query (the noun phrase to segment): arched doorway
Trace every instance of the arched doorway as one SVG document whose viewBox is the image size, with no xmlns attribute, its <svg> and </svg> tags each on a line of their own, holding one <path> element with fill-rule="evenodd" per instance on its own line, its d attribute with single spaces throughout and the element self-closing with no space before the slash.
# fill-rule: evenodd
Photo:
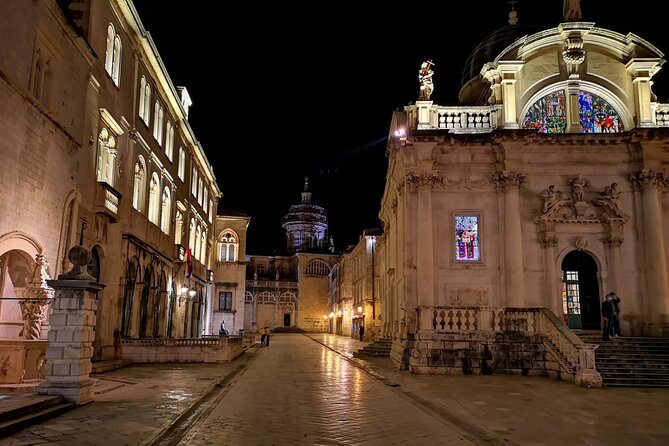
<svg viewBox="0 0 669 446">
<path fill-rule="evenodd" d="M 566 323 L 571 329 L 600 329 L 600 311 L 599 286 L 597 274 L 598 270 L 595 260 L 588 253 L 581 251 L 571 251 L 562 262 L 562 287 L 563 311 Z"/>
<path fill-rule="evenodd" d="M 32 273 L 35 263 L 28 253 L 15 249 L 4 253 L 0 258 L 0 297 L 9 298 L 6 300 L 0 300 L 0 338 L 5 339 L 18 339 L 20 330 L 23 327 L 21 309 L 17 300 L 10 300 L 16 298 L 15 288 L 25 287 L 25 283 L 28 276 Z"/>
</svg>

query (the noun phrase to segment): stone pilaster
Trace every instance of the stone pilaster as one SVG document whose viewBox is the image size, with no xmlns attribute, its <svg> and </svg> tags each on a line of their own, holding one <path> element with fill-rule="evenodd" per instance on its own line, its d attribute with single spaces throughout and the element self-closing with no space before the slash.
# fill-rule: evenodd
<svg viewBox="0 0 669 446">
<path fill-rule="evenodd" d="M 522 238 L 519 189 L 525 181 L 525 175 L 518 172 L 504 171 L 495 175 L 493 179 L 497 186 L 504 191 L 504 244 L 506 305 L 510 307 L 525 307 L 524 284 L 524 267 L 522 251 Z"/>
<path fill-rule="evenodd" d="M 626 66 L 627 71 L 632 75 L 634 88 L 637 117 L 639 127 L 647 127 L 655 125 L 655 118 L 651 103 L 652 97 L 652 87 L 651 77 L 661 69 L 661 60 L 653 58 L 644 58 L 642 59 L 632 59 Z"/>
<path fill-rule="evenodd" d="M 612 291 L 617 293 L 621 293 L 620 282 L 621 278 L 620 257 L 621 246 L 624 238 L 616 236 L 612 236 L 604 240 L 604 243 L 607 249 L 609 269 L 608 280 L 608 292 Z"/>
<path fill-rule="evenodd" d="M 650 321 L 647 328 L 647 334 L 658 336 L 669 335 L 669 286 L 667 282 L 667 264 L 664 239 L 660 190 L 667 186 L 667 179 L 663 172 L 656 172 L 645 169 L 630 178 L 634 185 L 641 188 L 643 220 L 644 248 L 647 292 L 646 301 L 646 308 L 650 309 L 650 314 L 646 314 L 646 320 Z"/>
<path fill-rule="evenodd" d="M 39 394 L 60 395 L 66 400 L 78 404 L 85 404 L 93 400 L 93 381 L 90 377 L 93 352 L 94 331 L 96 322 L 97 292 L 105 288 L 81 269 L 81 265 L 87 265 L 90 254 L 86 249 L 80 246 L 74 246 L 67 255 L 74 267 L 69 273 L 60 275 L 58 279 L 48 281 L 49 285 L 55 289 L 55 296 L 52 305 L 53 312 L 50 318 L 51 326 L 48 336 L 49 340 L 44 371 L 45 380 L 38 388 Z"/>
<path fill-rule="evenodd" d="M 556 257 L 556 249 L 558 240 L 555 236 L 545 235 L 541 241 L 541 243 L 544 249 L 544 260 L 545 282 L 546 292 L 548 307 L 555 313 L 558 318 L 563 319 L 563 305 L 562 298 L 557 291 L 558 283 L 561 279 L 557 274 L 555 265 Z"/>
</svg>

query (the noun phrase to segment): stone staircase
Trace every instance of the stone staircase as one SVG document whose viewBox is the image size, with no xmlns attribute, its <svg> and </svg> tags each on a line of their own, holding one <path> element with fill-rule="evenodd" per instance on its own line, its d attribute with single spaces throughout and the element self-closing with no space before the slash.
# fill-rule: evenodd
<svg viewBox="0 0 669 446">
<path fill-rule="evenodd" d="M 595 353 L 596 370 L 600 372 L 605 387 L 662 387 L 669 388 L 669 338 L 643 338 L 639 337 L 627 338 L 614 338 L 609 342 L 602 342 L 600 335 L 580 335 L 584 342 L 600 344 Z"/>
<path fill-rule="evenodd" d="M 56 416 L 75 407 L 75 403 L 64 402 L 61 396 L 29 394 L 18 394 L 14 395 L 2 395 L 4 398 L 0 400 L 0 439 L 25 428 L 33 424 L 39 423 L 45 420 Z"/>
<path fill-rule="evenodd" d="M 368 356 L 383 357 L 389 357 L 392 345 L 392 338 L 382 338 L 367 345 L 361 349 L 353 353 L 353 357 L 364 357 Z"/>
</svg>

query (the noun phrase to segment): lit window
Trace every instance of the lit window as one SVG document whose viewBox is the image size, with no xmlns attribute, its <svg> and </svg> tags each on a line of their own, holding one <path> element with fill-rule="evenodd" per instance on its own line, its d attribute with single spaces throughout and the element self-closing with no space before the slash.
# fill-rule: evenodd
<svg viewBox="0 0 669 446">
<path fill-rule="evenodd" d="M 157 173 L 154 172 L 151 180 L 149 192 L 149 200 L 148 217 L 151 222 L 157 225 L 159 224 L 160 203 L 161 199 L 160 194 L 160 181 Z"/>
<path fill-rule="evenodd" d="M 143 210 L 146 182 L 146 166 L 144 160 L 142 156 L 140 156 L 137 161 L 135 165 L 134 175 L 133 196 L 133 208 L 140 212 L 144 211 Z"/>
<path fill-rule="evenodd" d="M 206 214 L 208 211 L 208 189 L 206 188 L 204 189 L 203 204 L 203 209 Z"/>
<path fill-rule="evenodd" d="M 202 207 L 203 188 L 203 180 L 204 179 L 200 178 L 198 180 L 198 192 L 197 199 L 198 197 L 198 202 Z"/>
<path fill-rule="evenodd" d="M 330 266 L 326 262 L 321 259 L 312 259 L 307 265 L 305 270 L 305 274 L 308 275 L 325 276 L 329 275 L 330 271 Z"/>
<path fill-rule="evenodd" d="M 158 136 L 160 132 L 159 129 L 160 129 L 159 125 L 159 112 L 161 107 L 159 103 L 156 99 L 154 106 L 154 121 L 153 132 L 153 136 L 156 141 L 158 140 Z"/>
<path fill-rule="evenodd" d="M 192 185 L 191 190 L 193 197 L 197 197 L 197 191 L 198 177 L 198 173 L 197 169 L 193 166 L 192 175 Z"/>
<path fill-rule="evenodd" d="M 116 140 L 110 133 L 107 128 L 102 128 L 98 140 L 97 180 L 108 184 L 114 186 L 116 166 L 116 157 L 117 153 L 116 148 Z"/>
<path fill-rule="evenodd" d="M 171 196 L 168 187 L 165 187 L 163 191 L 161 213 L 161 224 L 160 226 L 163 233 L 169 234 L 171 218 Z"/>
<path fill-rule="evenodd" d="M 122 48 L 120 36 L 116 35 L 114 39 L 113 54 L 113 62 L 111 74 L 112 79 L 117 86 L 120 86 L 121 62 L 121 52 Z"/>
<path fill-rule="evenodd" d="M 173 159 L 173 153 L 174 133 L 174 129 L 171 123 L 168 121 L 166 125 L 166 137 L 165 152 L 167 157 L 171 162 Z"/>
<path fill-rule="evenodd" d="M 237 257 L 238 247 L 237 238 L 235 234 L 232 230 L 228 229 L 222 232 L 220 239 L 220 261 L 225 262 L 235 262 Z"/>
<path fill-rule="evenodd" d="M 110 22 L 108 28 L 106 42 L 105 65 L 105 69 L 107 73 L 111 76 L 112 72 L 113 62 L 113 52 L 114 40 L 116 35 L 114 27 Z"/>
<path fill-rule="evenodd" d="M 185 178 L 185 166 L 186 162 L 185 157 L 185 151 L 182 146 L 179 149 L 178 174 L 178 176 L 183 182 Z"/>
<path fill-rule="evenodd" d="M 479 217 L 475 215 L 457 215 L 454 217 L 455 235 L 455 261 L 481 261 L 479 241 Z"/>
<path fill-rule="evenodd" d="M 191 218 L 189 229 L 189 246 L 188 246 L 193 252 L 195 248 L 196 233 L 196 229 L 195 220 Z"/>
<path fill-rule="evenodd" d="M 175 244 L 179 245 L 182 244 L 183 221 L 183 214 L 181 211 L 177 210 L 175 220 Z"/>
</svg>

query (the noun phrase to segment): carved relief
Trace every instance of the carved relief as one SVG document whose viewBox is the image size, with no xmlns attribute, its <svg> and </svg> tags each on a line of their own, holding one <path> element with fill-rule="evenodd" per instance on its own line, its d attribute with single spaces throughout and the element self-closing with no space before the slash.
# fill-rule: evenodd
<svg viewBox="0 0 669 446">
<path fill-rule="evenodd" d="M 483 189 L 491 184 L 490 178 L 485 178 L 474 180 L 468 178 L 454 179 L 444 178 L 442 185 L 445 189 L 463 189 L 467 190 L 478 189 Z"/>
<path fill-rule="evenodd" d="M 579 237 L 577 237 L 575 241 L 575 246 L 578 251 L 582 251 L 586 250 L 588 246 L 588 242 L 585 238 Z"/>
<path fill-rule="evenodd" d="M 449 304 L 452 306 L 487 306 L 489 302 L 488 290 L 483 290 L 468 288 L 460 288 L 456 289 L 451 289 L 449 293 Z"/>
<path fill-rule="evenodd" d="M 406 180 L 407 187 L 410 192 L 415 192 L 420 189 L 428 188 L 433 189 L 440 185 L 444 185 L 444 178 L 439 175 L 435 173 L 422 172 L 420 173 L 414 173 L 407 175 Z"/>
<path fill-rule="evenodd" d="M 542 238 L 540 238 L 540 243 L 542 247 L 547 248 L 552 247 L 556 247 L 558 242 L 558 238 L 553 236 L 545 236 Z"/>
<path fill-rule="evenodd" d="M 55 293 L 54 289 L 49 287 L 46 281 L 49 277 L 47 271 L 48 264 L 44 255 L 38 253 L 35 258 L 35 266 L 31 275 L 27 280 L 25 288 L 16 288 L 15 291 L 16 296 L 22 299 L 18 302 L 20 306 L 23 320 L 23 328 L 18 335 L 27 340 L 35 340 L 39 339 L 41 330 L 41 324 L 47 314 L 49 304 Z"/>
<path fill-rule="evenodd" d="M 547 189 L 542 192 L 542 197 L 544 200 L 543 213 L 540 217 L 541 219 L 550 218 L 558 216 L 559 210 L 566 205 L 571 203 L 571 200 L 565 197 L 563 192 L 559 190 L 556 190 L 554 185 L 550 185 Z"/>
<path fill-rule="evenodd" d="M 504 171 L 493 174 L 491 181 L 499 188 L 503 189 L 512 186 L 519 187 L 526 183 L 526 175 L 522 173 L 511 171 Z"/>
<path fill-rule="evenodd" d="M 635 174 L 630 175 L 629 179 L 635 187 L 642 188 L 652 186 L 659 188 L 665 189 L 669 184 L 669 178 L 666 177 L 663 171 L 658 172 L 651 170 L 647 169 L 643 169 Z"/>
</svg>

